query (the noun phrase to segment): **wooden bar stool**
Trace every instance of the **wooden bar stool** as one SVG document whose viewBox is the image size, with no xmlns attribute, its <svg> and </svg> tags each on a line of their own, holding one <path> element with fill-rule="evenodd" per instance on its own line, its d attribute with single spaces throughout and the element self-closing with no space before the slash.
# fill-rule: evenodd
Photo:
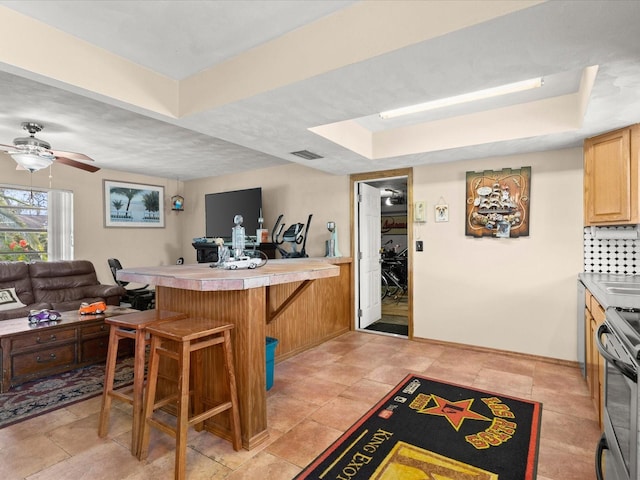
<svg viewBox="0 0 640 480">
<path fill-rule="evenodd" d="M 133 423 L 132 427 L 131 454 L 137 456 L 139 452 L 142 421 L 145 359 L 146 346 L 150 343 L 145 332 L 145 327 L 159 321 L 174 321 L 186 318 L 187 315 L 176 312 L 160 310 L 148 310 L 106 318 L 104 322 L 110 325 L 110 332 L 106 364 L 104 386 L 98 431 L 99 438 L 108 434 L 112 398 L 132 405 Z M 120 341 L 126 339 L 132 339 L 134 343 L 134 380 L 131 388 L 114 391 L 113 387 L 115 374 L 116 363 Z"/>
<path fill-rule="evenodd" d="M 147 390 L 145 394 L 144 415 L 139 459 L 147 458 L 148 453 L 151 425 L 176 438 L 175 478 L 181 480 L 186 479 L 186 451 L 188 426 L 193 425 L 200 430 L 205 420 L 229 409 L 231 440 L 234 450 L 241 450 L 241 435 L 238 402 L 231 341 L 231 330 L 235 325 L 202 318 L 190 318 L 175 322 L 161 322 L 151 325 L 147 329 L 151 336 L 151 348 Z M 218 344 L 222 345 L 225 370 L 230 398 L 205 410 L 203 396 L 201 392 L 205 374 L 202 370 L 202 356 L 203 350 Z M 160 358 L 161 356 L 178 361 L 178 380 L 177 393 L 155 401 Z M 155 417 L 154 412 L 158 409 L 175 402 L 177 411 L 175 427 Z M 189 411 L 190 387 L 193 389 L 192 415 Z M 195 352 L 195 359 L 191 362 L 191 352 Z M 190 386 L 190 375 L 194 384 Z"/>
</svg>

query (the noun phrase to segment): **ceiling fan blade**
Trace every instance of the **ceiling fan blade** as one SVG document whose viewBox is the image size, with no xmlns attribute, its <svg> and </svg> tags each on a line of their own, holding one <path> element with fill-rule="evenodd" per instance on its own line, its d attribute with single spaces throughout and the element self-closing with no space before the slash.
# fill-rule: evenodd
<svg viewBox="0 0 640 480">
<path fill-rule="evenodd" d="M 93 159 L 84 154 L 80 153 L 61 151 L 54 150 L 50 150 L 53 155 L 57 157 L 64 157 L 75 160 L 80 161 L 94 161 Z"/>
<path fill-rule="evenodd" d="M 97 172 L 101 169 L 92 165 L 88 165 L 66 157 L 60 156 L 56 156 L 56 162 L 84 170 L 91 173 Z M 61 153 L 60 151 L 56 153 Z"/>
<path fill-rule="evenodd" d="M 15 146 L 0 144 L 0 151 L 3 151 L 9 153 L 15 153 L 19 151 L 19 150 L 15 148 Z"/>
</svg>

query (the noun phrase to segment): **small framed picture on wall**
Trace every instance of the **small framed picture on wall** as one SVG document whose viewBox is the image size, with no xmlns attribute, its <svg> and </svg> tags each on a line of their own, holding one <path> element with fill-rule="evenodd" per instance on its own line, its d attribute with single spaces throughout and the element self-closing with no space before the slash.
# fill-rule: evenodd
<svg viewBox="0 0 640 480">
<path fill-rule="evenodd" d="M 447 204 L 437 204 L 439 205 L 435 205 L 435 221 L 438 222 L 448 222 L 449 220 L 449 208 Z"/>
</svg>

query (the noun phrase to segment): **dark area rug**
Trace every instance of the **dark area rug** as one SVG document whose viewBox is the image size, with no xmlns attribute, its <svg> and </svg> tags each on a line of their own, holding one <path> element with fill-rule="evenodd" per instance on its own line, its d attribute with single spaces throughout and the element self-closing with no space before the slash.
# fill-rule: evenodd
<svg viewBox="0 0 640 480">
<path fill-rule="evenodd" d="M 43 379 L 33 381 L 14 387 L 7 392 L 0 394 L 0 429 L 8 426 L 34 417 L 102 394 L 104 382 L 104 364 L 99 364 L 64 373 L 53 375 Z M 133 384 L 133 357 L 118 361 L 116 368 L 114 387 L 118 388 Z"/>
<path fill-rule="evenodd" d="M 542 403 L 443 382 L 417 375 L 410 374 L 377 404 L 295 478 L 300 479 L 325 479 L 346 478 L 356 480 L 416 479 L 420 478 L 458 480 L 534 480 L 536 475 Z"/>
</svg>

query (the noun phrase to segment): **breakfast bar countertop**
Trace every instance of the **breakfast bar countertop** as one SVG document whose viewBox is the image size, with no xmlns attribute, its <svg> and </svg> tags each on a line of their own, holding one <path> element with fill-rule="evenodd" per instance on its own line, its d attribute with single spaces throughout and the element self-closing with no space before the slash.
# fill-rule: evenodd
<svg viewBox="0 0 640 480">
<path fill-rule="evenodd" d="M 264 266 L 253 269 L 244 269 L 232 270 L 217 268 L 211 268 L 209 264 L 169 265 L 149 267 L 134 267 L 122 269 L 117 272 L 117 278 L 124 281 L 189 290 L 206 291 L 244 290 L 293 282 L 338 276 L 340 259 L 328 258 L 302 258 L 298 259 L 287 259 L 269 260 Z"/>
</svg>

